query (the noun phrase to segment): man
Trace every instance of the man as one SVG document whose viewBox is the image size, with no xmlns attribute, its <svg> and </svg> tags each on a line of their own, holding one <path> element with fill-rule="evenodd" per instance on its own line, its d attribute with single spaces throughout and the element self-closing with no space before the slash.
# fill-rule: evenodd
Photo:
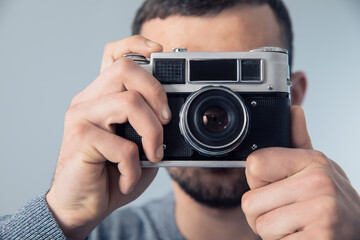
<svg viewBox="0 0 360 240">
<path fill-rule="evenodd" d="M 339 166 L 321 153 L 313 150 L 306 128 L 304 113 L 300 107 L 306 91 L 306 78 L 302 72 L 292 73 L 292 103 L 291 116 L 293 149 L 269 148 L 256 151 L 248 157 L 246 169 L 220 169 L 174 168 L 168 169 L 174 184 L 174 199 L 170 196 L 136 209 L 122 209 L 109 216 L 112 212 L 137 198 L 148 186 L 156 174 L 157 169 L 140 169 L 138 149 L 134 143 L 114 134 L 113 124 L 129 121 L 142 138 L 144 150 L 149 161 L 160 162 L 163 156 L 162 139 L 162 125 L 167 124 L 171 118 L 166 95 L 162 87 L 156 79 L 131 60 L 122 57 L 124 53 L 135 52 L 148 57 L 152 52 L 169 51 L 174 47 L 185 47 L 190 51 L 245 51 L 264 46 L 277 46 L 289 49 L 292 56 L 292 39 L 291 26 L 286 10 L 280 1 L 256 0 L 171 1 L 167 0 L 147 0 L 140 9 L 134 23 L 134 34 L 141 34 L 117 42 L 109 43 L 105 48 L 100 75 L 84 90 L 74 98 L 66 114 L 64 136 L 52 187 L 47 194 L 38 197 L 13 216 L 1 220 L 1 238 L 46 239 L 50 238 L 89 239 L 257 239 L 348 239 L 358 239 L 360 235 L 360 198 Z"/>
</svg>

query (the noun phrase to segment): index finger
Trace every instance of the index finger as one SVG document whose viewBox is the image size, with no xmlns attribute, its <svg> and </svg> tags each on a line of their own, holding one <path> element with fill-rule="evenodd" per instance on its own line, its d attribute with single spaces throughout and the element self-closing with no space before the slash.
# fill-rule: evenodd
<svg viewBox="0 0 360 240">
<path fill-rule="evenodd" d="M 79 104 L 80 103 L 95 100 L 108 95 L 131 90 L 139 92 L 156 114 L 161 123 L 165 124 L 169 122 L 171 118 L 171 112 L 169 108 L 166 93 L 163 87 L 156 78 L 139 65 L 129 58 L 120 58 L 102 73 L 86 88 L 83 91 L 76 95 L 72 101 L 71 105 Z"/>
<path fill-rule="evenodd" d="M 127 53 L 138 53 L 148 58 L 152 52 L 161 52 L 163 49 L 162 45 L 158 43 L 152 41 L 139 35 L 135 35 L 128 38 L 113 42 L 108 43 L 105 45 L 100 72 L 103 72 L 106 68 L 110 67 L 113 63 Z"/>
</svg>

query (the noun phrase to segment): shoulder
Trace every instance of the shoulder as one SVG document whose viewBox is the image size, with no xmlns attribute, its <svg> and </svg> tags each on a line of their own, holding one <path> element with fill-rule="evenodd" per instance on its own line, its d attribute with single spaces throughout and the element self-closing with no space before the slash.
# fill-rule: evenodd
<svg viewBox="0 0 360 240">
<path fill-rule="evenodd" d="M 153 200 L 143 205 L 127 207 L 120 209 L 114 212 L 99 225 L 90 236 L 90 239 L 168 239 L 169 236 L 173 237 L 179 233 L 175 223 L 174 214 L 174 200 L 173 193 L 170 193 L 161 198 Z"/>
</svg>

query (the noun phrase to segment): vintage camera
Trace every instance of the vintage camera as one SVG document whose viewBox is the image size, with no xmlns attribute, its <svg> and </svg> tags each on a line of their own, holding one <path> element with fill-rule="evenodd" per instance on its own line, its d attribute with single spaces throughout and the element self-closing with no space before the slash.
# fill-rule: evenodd
<svg viewBox="0 0 360 240">
<path fill-rule="evenodd" d="M 290 147 L 290 82 L 287 50 L 275 47 L 265 47 L 245 52 L 188 52 L 183 48 L 177 48 L 172 52 L 161 52 L 151 54 L 150 61 L 138 54 L 128 54 L 124 56 L 131 58 L 155 77 L 163 85 L 168 97 L 169 106 L 172 112 L 172 121 L 164 127 L 164 159 L 160 163 L 154 164 L 147 160 L 142 148 L 141 139 L 129 123 L 118 125 L 116 130 L 117 134 L 134 142 L 139 146 L 142 167 L 176 166 L 189 167 L 245 167 L 247 155 L 258 149 L 269 147 Z"/>
</svg>

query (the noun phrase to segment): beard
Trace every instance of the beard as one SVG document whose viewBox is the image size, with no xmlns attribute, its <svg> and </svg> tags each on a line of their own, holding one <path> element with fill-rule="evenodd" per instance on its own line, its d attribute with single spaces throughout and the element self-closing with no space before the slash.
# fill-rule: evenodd
<svg viewBox="0 0 360 240">
<path fill-rule="evenodd" d="M 245 173 L 245 168 L 168 168 L 169 174 L 174 181 L 177 182 L 181 189 L 197 202 L 208 207 L 220 209 L 229 209 L 241 206 L 241 201 L 242 195 L 250 189 L 247 183 Z"/>
</svg>

